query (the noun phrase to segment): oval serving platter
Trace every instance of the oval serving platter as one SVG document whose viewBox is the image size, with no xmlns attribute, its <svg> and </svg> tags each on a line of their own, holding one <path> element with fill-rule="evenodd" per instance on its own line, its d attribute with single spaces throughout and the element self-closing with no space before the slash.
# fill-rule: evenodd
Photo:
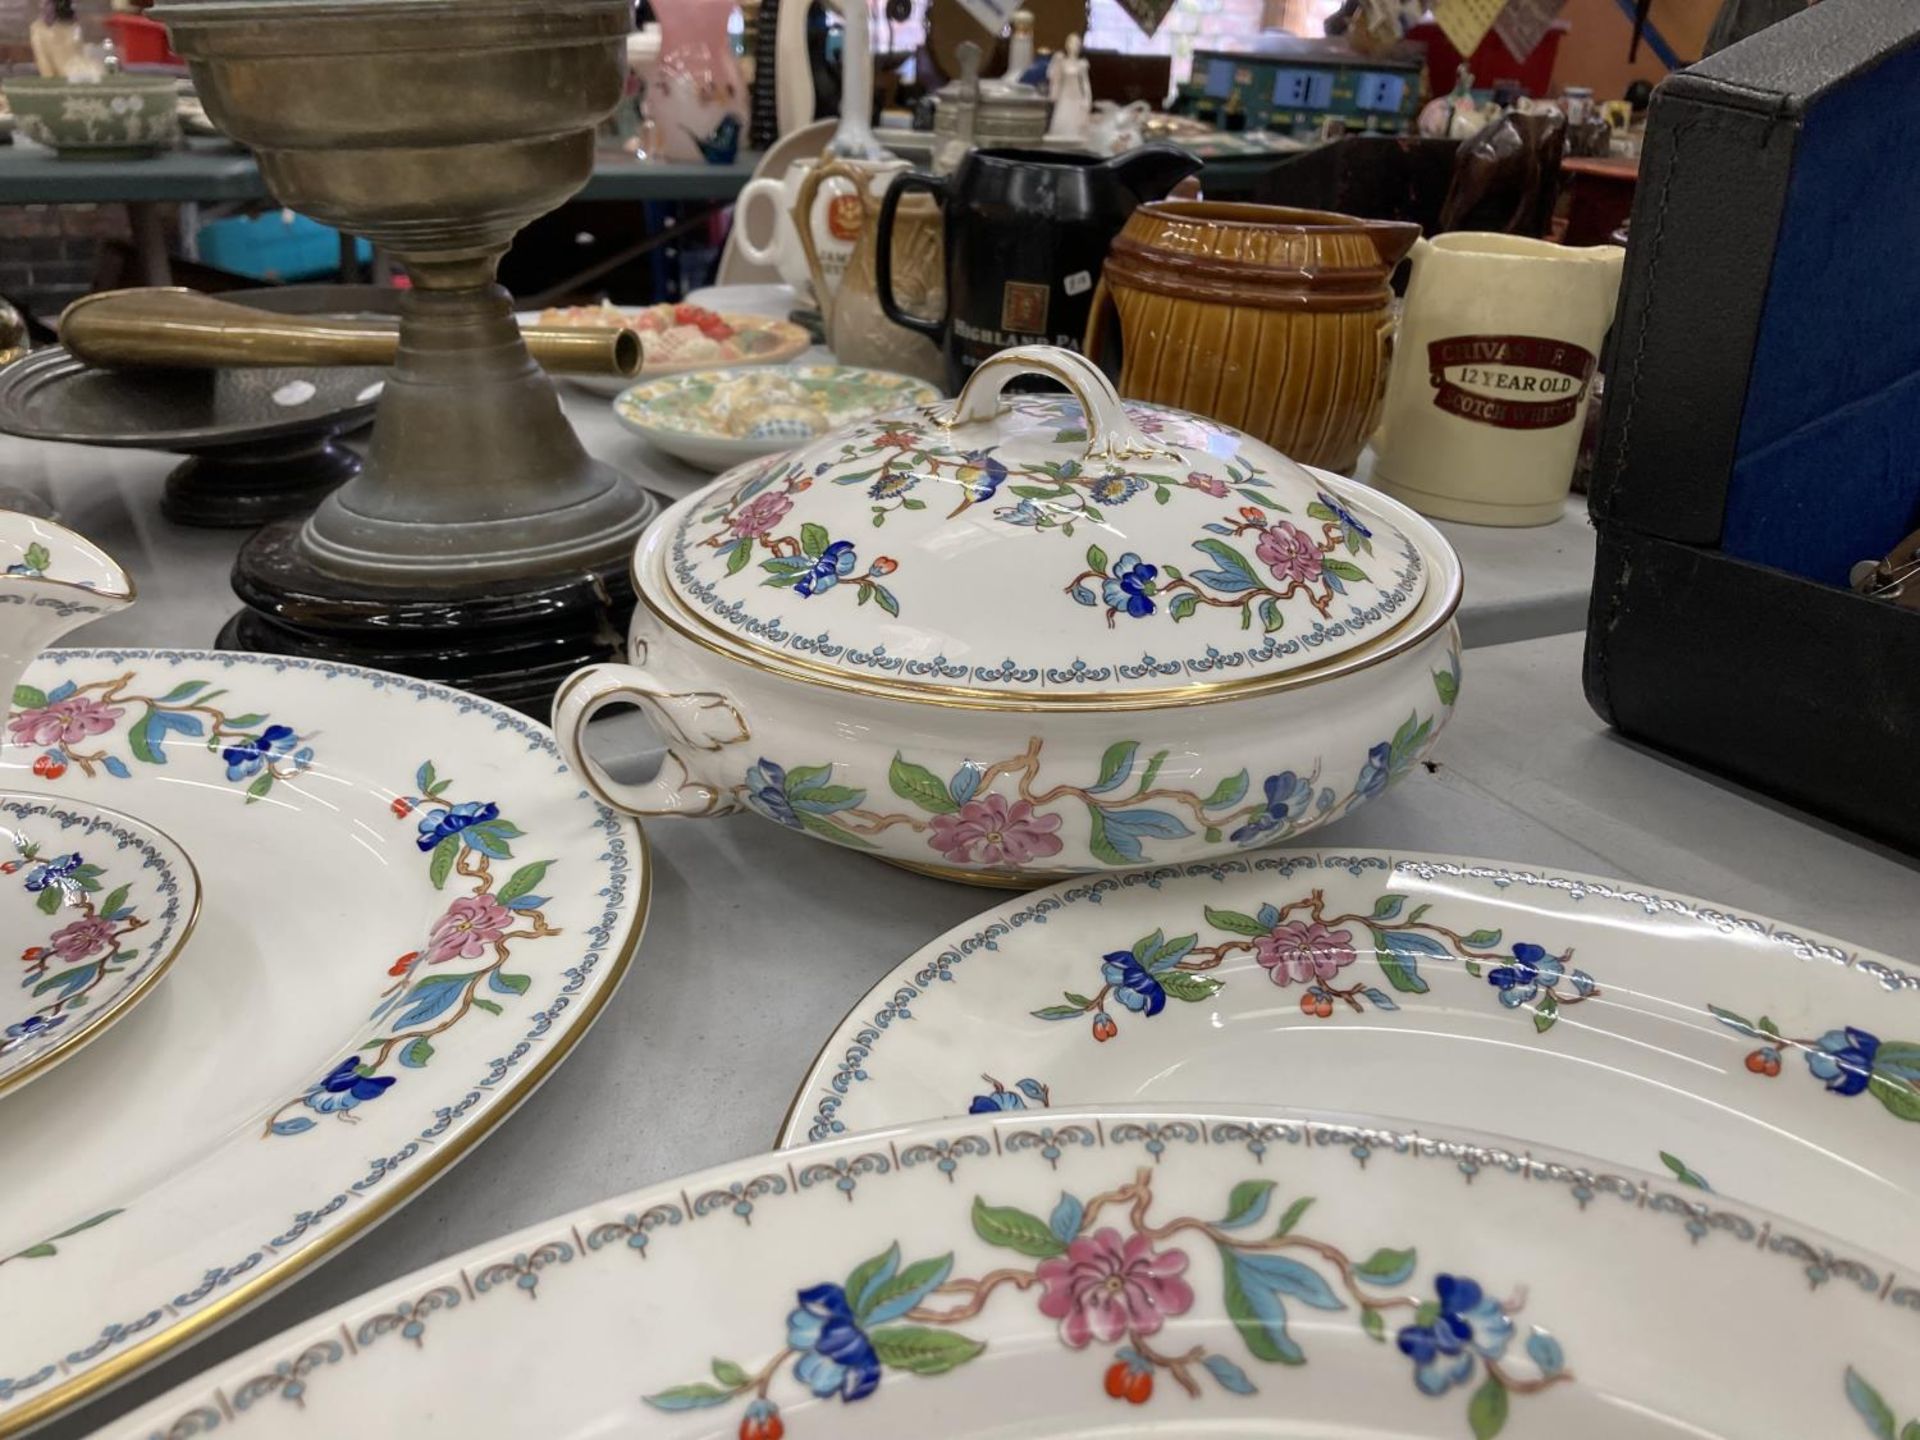
<svg viewBox="0 0 1920 1440">
<path fill-rule="evenodd" d="M 42 655 L 16 693 L 0 758 L 0 784 L 58 801 L 106 801 L 166 830 L 195 858 L 206 893 L 189 956 L 142 1005 L 77 1056 L 0 1105 L 0 1434 L 13 1433 L 95 1394 L 223 1321 L 389 1215 L 492 1130 L 568 1051 L 614 991 L 641 933 L 650 877 L 636 827 L 593 804 L 562 766 L 548 730 L 494 703 L 434 685 L 347 666 L 234 652 L 58 650 Z"/>
<path fill-rule="evenodd" d="M 600 1203 L 425 1270 L 266 1342 L 121 1421 L 116 1436 L 389 1436 L 948 1437 L 1242 1436 L 1555 1437 L 1889 1434 L 1920 1405 L 1911 1358 L 1920 1320 L 1914 1280 L 1883 1261 L 1677 1183 L 1471 1135 L 1413 1133 L 1384 1122 L 1263 1113 L 1118 1110 L 943 1120 L 746 1161 Z"/>
<path fill-rule="evenodd" d="M 17 1088 L 73 1056 L 139 1003 L 165 975 L 192 933 L 201 899 L 193 861 L 167 835 L 131 817 L 78 800 L 0 792 L 0 956 L 15 966 L 15 985 L 0 984 L 0 1095 Z"/>
<path fill-rule="evenodd" d="M 782 1144 L 895 1125 L 929 1115 L 1098 1103 L 1199 1104 L 1214 1100 L 1324 1107 L 1539 1138 L 1618 1164 L 1668 1170 L 1686 1184 L 1745 1197 L 1913 1264 L 1920 1256 L 1920 974 L 1894 961 L 1793 927 L 1639 885 L 1445 856 L 1300 850 L 1073 882 L 1004 903 L 932 942 L 881 981 L 826 1043 L 787 1120 Z"/>
</svg>

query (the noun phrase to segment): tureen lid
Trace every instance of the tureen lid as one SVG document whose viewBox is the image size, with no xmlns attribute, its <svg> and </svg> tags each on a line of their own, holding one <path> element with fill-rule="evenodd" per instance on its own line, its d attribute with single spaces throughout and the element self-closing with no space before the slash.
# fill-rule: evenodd
<svg viewBox="0 0 1920 1440">
<path fill-rule="evenodd" d="M 1080 354 L 1030 345 L 998 353 L 975 371 L 957 398 L 844 428 L 794 452 L 722 475 L 663 539 L 665 573 L 675 597 L 709 632 L 797 665 L 883 686 L 1053 698 L 1137 697 L 1288 680 L 1381 646 L 1413 612 L 1433 580 L 1434 560 L 1363 487 L 1315 476 L 1243 432 L 1183 412 L 1121 400 L 1104 375 Z M 1072 394 L 1002 396 L 1009 381 L 1033 374 L 1060 380 Z"/>
</svg>

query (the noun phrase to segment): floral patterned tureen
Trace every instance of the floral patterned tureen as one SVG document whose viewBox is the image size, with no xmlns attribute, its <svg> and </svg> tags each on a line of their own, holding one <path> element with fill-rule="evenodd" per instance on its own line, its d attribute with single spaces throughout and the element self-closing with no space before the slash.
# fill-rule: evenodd
<svg viewBox="0 0 1920 1440">
<path fill-rule="evenodd" d="M 849 427 L 790 454 L 738 468 L 670 510 L 639 545 L 632 666 L 591 666 L 564 687 L 554 721 L 570 760 L 607 802 L 643 815 L 712 815 L 747 807 L 787 827 L 957 878 L 1029 883 L 1066 872 L 1195 859 L 1286 839 L 1372 798 L 1414 768 L 1457 697 L 1459 564 L 1443 537 L 1409 510 L 1351 482 L 1304 469 L 1239 431 L 1180 412 L 1122 401 L 1098 369 L 1073 352 L 1034 345 L 1004 352 L 978 369 L 959 398 Z M 669 746 L 662 772 L 645 786 L 616 784 L 579 750 L 583 721 L 615 700 L 649 707 Z M 1002 395 L 1009 380 L 1038 373 L 1063 383 L 1070 395 Z"/>
</svg>

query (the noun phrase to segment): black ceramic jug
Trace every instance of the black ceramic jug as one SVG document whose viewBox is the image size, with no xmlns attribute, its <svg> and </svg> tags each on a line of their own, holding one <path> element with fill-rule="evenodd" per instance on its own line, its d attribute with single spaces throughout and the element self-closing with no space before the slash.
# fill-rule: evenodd
<svg viewBox="0 0 1920 1440">
<path fill-rule="evenodd" d="M 1022 344 L 1044 342 L 1080 350 L 1093 295 L 1109 246 L 1137 204 L 1165 196 L 1177 182 L 1200 169 L 1202 161 L 1177 147 L 1157 143 L 1105 160 L 1078 153 L 1019 149 L 983 149 L 970 152 L 949 178 L 909 170 L 895 177 L 886 192 L 878 221 L 876 287 L 883 310 L 891 322 L 925 333 L 943 348 L 949 389 L 955 392 L 978 364 L 1000 350 Z M 914 316 L 897 306 L 892 287 L 892 233 L 900 197 L 916 189 L 937 196 L 944 213 L 946 311 L 937 322 Z"/>
</svg>

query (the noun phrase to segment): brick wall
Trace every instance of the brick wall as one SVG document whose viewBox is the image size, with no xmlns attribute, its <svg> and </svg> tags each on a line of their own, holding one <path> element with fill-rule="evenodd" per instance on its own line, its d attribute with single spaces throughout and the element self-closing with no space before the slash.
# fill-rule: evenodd
<svg viewBox="0 0 1920 1440">
<path fill-rule="evenodd" d="M 89 291 L 103 242 L 128 240 L 129 234 L 124 210 L 119 205 L 0 206 L 0 293 L 44 319 L 55 316 L 66 303 Z"/>
</svg>

